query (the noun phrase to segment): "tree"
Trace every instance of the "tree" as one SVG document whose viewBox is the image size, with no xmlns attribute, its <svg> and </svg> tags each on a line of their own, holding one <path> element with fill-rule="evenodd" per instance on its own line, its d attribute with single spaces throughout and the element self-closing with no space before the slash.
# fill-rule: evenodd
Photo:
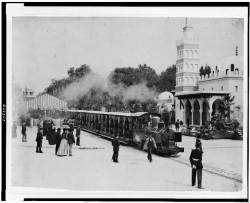
<svg viewBox="0 0 250 203">
<path fill-rule="evenodd" d="M 224 120 L 229 121 L 230 119 L 231 107 L 234 103 L 233 104 L 234 96 L 232 97 L 229 96 L 231 95 L 225 95 L 223 99 L 219 102 L 218 108 L 220 115 L 220 119 L 226 119 Z"/>
<path fill-rule="evenodd" d="M 175 89 L 176 83 L 176 67 L 177 66 L 173 65 L 169 67 L 164 71 L 162 72 L 161 73 L 159 77 L 158 88 L 159 93 L 160 92 L 167 91 L 171 91 Z"/>
<path fill-rule="evenodd" d="M 48 87 L 45 88 L 45 92 L 52 95 L 59 97 L 60 97 L 60 94 L 64 88 L 65 88 L 70 84 L 75 81 L 80 79 L 91 72 L 92 71 L 88 65 L 85 64 L 75 69 L 74 67 L 70 67 L 68 71 L 67 70 L 68 76 L 67 78 L 57 79 L 52 79 L 51 82 Z"/>
<path fill-rule="evenodd" d="M 115 70 L 111 72 L 111 74 L 109 76 L 110 81 L 114 84 L 122 84 L 128 87 L 129 86 L 136 84 L 138 84 L 140 82 L 140 78 L 138 74 L 136 69 L 131 67 L 125 67 L 121 68 L 115 68 Z"/>
<path fill-rule="evenodd" d="M 68 75 L 70 78 L 74 76 L 75 72 L 74 67 L 70 67 L 68 71 L 67 70 Z"/>
<path fill-rule="evenodd" d="M 76 68 L 74 74 L 76 78 L 81 78 L 90 73 L 91 71 L 90 67 L 88 65 L 84 64 L 84 65 L 79 66 L 81 67 Z"/>
<path fill-rule="evenodd" d="M 146 81 L 147 86 L 150 88 L 156 88 L 158 84 L 159 78 L 154 69 L 149 66 L 145 64 L 141 65 L 141 63 L 138 67 L 138 71 L 140 82 L 142 82 Z"/>
</svg>

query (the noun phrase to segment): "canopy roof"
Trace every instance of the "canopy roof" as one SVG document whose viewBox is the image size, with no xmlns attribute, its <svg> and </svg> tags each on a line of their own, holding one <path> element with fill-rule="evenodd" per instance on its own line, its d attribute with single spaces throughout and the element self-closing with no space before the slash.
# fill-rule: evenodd
<svg viewBox="0 0 250 203">
<path fill-rule="evenodd" d="M 130 113 L 122 112 L 112 112 L 96 111 L 80 110 L 67 110 L 67 112 L 72 112 L 72 113 L 76 112 L 81 113 L 98 114 L 107 115 L 119 116 L 130 117 L 140 117 L 148 114 L 153 115 L 151 114 L 155 115 L 160 116 L 160 115 L 156 113 L 142 112 L 131 113 L 129 112 Z"/>
<path fill-rule="evenodd" d="M 26 105 L 28 109 L 67 109 L 67 104 L 66 102 L 55 97 L 46 93 L 44 94 L 39 95 L 33 99 L 26 101 Z"/>
<path fill-rule="evenodd" d="M 230 94 L 230 92 L 226 91 L 186 91 L 184 92 L 176 93 L 175 96 L 176 97 L 180 99 L 189 98 L 200 98 L 202 97 L 207 98 L 213 96 L 222 96 Z"/>
</svg>

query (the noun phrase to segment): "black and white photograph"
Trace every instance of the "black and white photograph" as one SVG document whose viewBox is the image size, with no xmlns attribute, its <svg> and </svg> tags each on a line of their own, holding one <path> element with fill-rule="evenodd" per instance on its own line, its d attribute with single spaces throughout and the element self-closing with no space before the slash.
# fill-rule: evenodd
<svg viewBox="0 0 250 203">
<path fill-rule="evenodd" d="M 7 64 L 6 87 L 7 113 L 6 132 L 6 200 L 21 200 L 28 198 L 118 198 L 209 199 L 213 198 L 236 199 L 247 199 L 248 171 L 248 68 L 248 7 L 104 7 L 95 7 L 25 6 L 21 4 L 9 4 L 6 8 L 6 31 L 7 43 L 6 50 Z"/>
</svg>

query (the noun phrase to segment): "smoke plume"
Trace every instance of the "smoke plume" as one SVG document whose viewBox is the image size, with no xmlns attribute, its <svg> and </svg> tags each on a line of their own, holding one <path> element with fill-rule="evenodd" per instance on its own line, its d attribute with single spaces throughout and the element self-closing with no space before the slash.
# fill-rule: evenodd
<svg viewBox="0 0 250 203">
<path fill-rule="evenodd" d="M 114 84 L 110 82 L 108 78 L 101 77 L 100 75 L 93 73 L 89 73 L 78 81 L 74 82 L 69 85 L 62 91 L 60 95 L 64 100 L 69 101 L 76 101 L 80 99 L 81 97 L 85 96 L 90 97 L 91 90 L 95 90 L 96 92 L 100 93 L 100 99 L 102 99 L 101 97 L 101 93 L 105 92 L 109 94 L 112 98 L 116 96 L 120 98 L 125 102 L 129 100 L 137 100 L 142 102 L 150 99 L 150 100 L 154 99 L 156 95 L 155 91 L 150 89 L 146 86 L 146 82 L 145 82 L 127 87 L 122 84 L 123 83 L 118 84 Z"/>
</svg>

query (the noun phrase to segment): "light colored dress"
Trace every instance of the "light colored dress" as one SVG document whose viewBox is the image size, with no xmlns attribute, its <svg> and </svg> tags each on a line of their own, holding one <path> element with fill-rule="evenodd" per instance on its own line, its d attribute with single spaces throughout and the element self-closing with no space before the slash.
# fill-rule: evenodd
<svg viewBox="0 0 250 203">
<path fill-rule="evenodd" d="M 62 135 L 62 137 L 59 148 L 57 152 L 57 155 L 60 156 L 67 156 L 68 152 L 68 142 L 65 136 Z"/>
</svg>

